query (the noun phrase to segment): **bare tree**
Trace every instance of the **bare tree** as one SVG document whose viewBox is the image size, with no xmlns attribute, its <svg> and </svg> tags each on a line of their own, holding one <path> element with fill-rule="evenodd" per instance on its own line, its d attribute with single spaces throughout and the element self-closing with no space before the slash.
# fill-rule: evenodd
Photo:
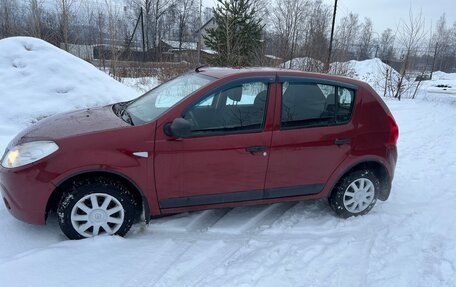
<svg viewBox="0 0 456 287">
<path fill-rule="evenodd" d="M 298 47 L 298 42 L 302 33 L 302 29 L 306 16 L 306 7 L 309 1 L 305 0 L 286 0 L 282 1 L 277 1 L 272 17 L 273 25 L 281 40 L 280 49 L 283 51 L 282 58 L 289 59 L 289 68 L 292 68 L 292 62 Z"/>
<path fill-rule="evenodd" d="M 61 40 L 63 44 L 66 51 L 69 51 L 69 47 L 70 23 L 73 17 L 72 18 L 73 5 L 75 4 L 76 0 L 56 0 L 56 4 L 59 17 L 60 28 L 61 34 Z"/>
<path fill-rule="evenodd" d="M 106 41 L 108 43 L 102 46 L 107 46 L 107 49 L 103 49 L 109 57 L 109 72 L 114 78 L 119 79 L 120 73 L 119 64 L 119 60 L 123 50 L 125 42 L 125 38 L 127 37 L 127 32 L 125 20 L 125 14 L 122 8 L 114 3 L 110 0 L 105 0 L 103 7 L 104 15 L 100 13 L 100 25 L 103 24 L 105 25 L 105 29 L 101 28 L 101 31 L 105 30 L 105 33 L 101 32 L 101 37 L 105 36 L 107 37 Z"/>
<path fill-rule="evenodd" d="M 105 16 L 103 12 L 99 11 L 96 20 L 98 39 L 99 49 L 99 53 L 101 53 L 101 55 L 99 55 L 99 57 L 101 61 L 103 69 L 106 69 L 106 59 L 104 51 L 100 48 L 104 43 L 104 32 L 106 24 Z"/>
<path fill-rule="evenodd" d="M 359 23 L 359 15 L 351 13 L 350 14 L 342 18 L 338 27 L 336 31 L 335 48 L 336 48 L 335 55 L 336 61 L 344 62 L 353 57 L 355 51 L 353 43 L 355 43 L 358 38 L 360 24 Z"/>
<path fill-rule="evenodd" d="M 437 23 L 435 32 L 431 37 L 431 41 L 433 46 L 434 56 L 431 72 L 433 72 L 435 69 L 443 71 L 448 71 L 452 56 L 451 53 L 451 44 L 453 44 L 449 41 L 451 38 L 451 29 L 447 28 L 446 21 L 446 15 L 442 14 Z"/>
<path fill-rule="evenodd" d="M 369 18 L 365 18 L 364 22 L 361 26 L 361 31 L 359 39 L 358 54 L 358 59 L 361 60 L 369 59 L 371 57 L 372 47 L 372 41 L 373 29 L 372 20 Z"/>
<path fill-rule="evenodd" d="M 403 22 L 399 31 L 399 41 L 402 47 L 403 51 L 401 58 L 401 66 L 400 77 L 397 83 L 397 88 L 394 97 L 400 101 L 405 88 L 404 83 L 405 75 L 409 68 L 411 63 L 412 56 L 414 56 L 419 45 L 423 40 L 426 34 L 424 29 L 425 25 L 425 21 L 421 13 L 414 17 L 412 10 L 410 8 L 408 22 Z"/>
<path fill-rule="evenodd" d="M 182 43 L 183 45 L 185 33 L 188 25 L 188 19 L 190 15 L 190 13 L 194 12 L 195 1 L 193 0 L 181 0 L 177 5 L 178 30 L 179 52 L 179 57 L 181 57 Z"/>
<path fill-rule="evenodd" d="M 140 12 L 139 10 L 142 8 L 144 20 L 144 24 L 145 44 L 147 50 L 158 47 L 161 37 L 168 31 L 164 31 L 168 28 L 163 21 L 164 17 L 169 10 L 176 6 L 172 5 L 178 0 L 132 0 L 130 5 L 135 8 L 133 9 L 134 13 L 135 13 L 132 18 L 137 18 Z"/>
<path fill-rule="evenodd" d="M 19 10 L 19 6 L 16 0 L 2 0 L 0 3 L 0 37 L 7 37 L 19 34 L 20 25 L 19 18 L 20 20 Z"/>
<path fill-rule="evenodd" d="M 152 30 L 154 34 L 154 47 L 157 47 L 161 39 L 161 35 L 164 33 L 163 29 L 159 29 L 162 27 L 160 27 L 163 23 L 161 22 L 162 18 L 169 10 L 173 5 L 175 0 L 155 0 L 155 4 L 153 8 L 153 23 Z"/>
<path fill-rule="evenodd" d="M 257 12 L 257 16 L 261 19 L 263 19 L 263 24 L 264 24 L 269 21 L 269 16 L 271 4 L 271 0 L 253 0 L 252 2 Z"/>
<path fill-rule="evenodd" d="M 28 4 L 29 12 L 29 23 L 30 35 L 37 38 L 41 38 L 42 36 L 41 28 L 42 8 L 42 1 L 34 0 L 29 0 Z"/>
<path fill-rule="evenodd" d="M 133 0 L 131 4 L 131 5 L 135 7 L 137 9 L 133 9 L 134 12 L 133 19 L 137 19 L 139 14 L 140 14 L 140 9 L 142 9 L 144 21 L 144 26 L 145 42 L 146 48 L 148 51 L 151 47 L 151 40 L 150 40 L 152 32 L 151 33 L 152 12 L 153 0 Z"/>
<path fill-rule="evenodd" d="M 315 64 L 321 62 L 325 62 L 327 59 L 327 54 L 329 43 L 328 35 L 330 31 L 331 17 L 332 16 L 331 7 L 319 0 L 309 3 L 308 11 L 309 16 L 306 22 L 304 31 L 305 35 L 304 40 L 303 54 L 308 57 L 319 61 L 306 61 Z M 306 70 L 321 72 L 323 67 L 320 65 L 311 65 L 306 67 Z"/>
<path fill-rule="evenodd" d="M 350 72 L 347 65 L 346 61 L 350 60 L 355 58 L 356 46 L 353 44 L 357 42 L 359 31 L 359 15 L 351 13 L 350 14 L 342 18 L 339 25 L 336 30 L 334 42 L 334 50 L 333 55 L 334 62 L 331 67 L 330 72 L 334 74 L 349 76 Z"/>
<path fill-rule="evenodd" d="M 456 69 L 456 20 L 450 30 L 449 37 L 449 39 L 448 39 L 451 44 L 450 43 L 449 53 L 451 56 L 450 60 L 451 64 L 452 72 L 454 72 Z"/>
<path fill-rule="evenodd" d="M 391 28 L 386 28 L 381 35 L 379 43 L 379 52 L 378 54 L 379 58 L 387 63 L 394 57 L 394 48 L 395 36 Z"/>
</svg>

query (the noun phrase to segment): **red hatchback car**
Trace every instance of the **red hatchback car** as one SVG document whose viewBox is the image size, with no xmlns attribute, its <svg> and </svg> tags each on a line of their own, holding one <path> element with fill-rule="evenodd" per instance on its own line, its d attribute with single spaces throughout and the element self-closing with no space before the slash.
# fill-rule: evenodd
<svg viewBox="0 0 456 287">
<path fill-rule="evenodd" d="M 343 77 L 274 69 L 243 69 L 203 68 L 174 79 L 159 86 L 133 101 L 56 115 L 45 119 L 23 131 L 10 143 L 1 161 L 0 174 L 0 188 L 5 205 L 15 217 L 28 223 L 45 224 L 48 213 L 56 210 L 62 230 L 71 240 L 103 234 L 126 234 L 134 222 L 161 215 L 212 208 L 325 198 L 338 215 L 345 218 L 365 214 L 372 209 L 377 199 L 385 200 L 389 197 L 397 156 L 398 127 L 391 113 L 376 92 L 366 83 Z"/>
</svg>

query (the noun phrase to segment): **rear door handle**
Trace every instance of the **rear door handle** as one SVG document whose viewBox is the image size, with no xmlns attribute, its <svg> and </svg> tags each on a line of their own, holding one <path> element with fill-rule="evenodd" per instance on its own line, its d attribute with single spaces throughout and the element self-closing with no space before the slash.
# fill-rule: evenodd
<svg viewBox="0 0 456 287">
<path fill-rule="evenodd" d="M 267 147 L 265 146 L 254 146 L 250 147 L 247 147 L 245 150 L 250 153 L 262 152 L 267 150 Z"/>
<path fill-rule="evenodd" d="M 338 145 L 342 145 L 351 143 L 353 141 L 350 139 L 335 139 L 334 142 L 334 144 Z"/>
</svg>

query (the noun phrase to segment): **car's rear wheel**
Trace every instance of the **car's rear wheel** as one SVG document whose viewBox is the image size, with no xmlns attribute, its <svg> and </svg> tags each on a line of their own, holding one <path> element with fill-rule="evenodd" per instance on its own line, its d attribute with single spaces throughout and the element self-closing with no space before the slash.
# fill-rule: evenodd
<svg viewBox="0 0 456 287">
<path fill-rule="evenodd" d="M 347 218 L 353 216 L 363 215 L 367 213 L 372 209 L 376 202 L 378 193 L 380 189 L 380 182 L 374 173 L 369 170 L 358 170 L 349 173 L 342 178 L 335 187 L 329 198 L 329 204 L 339 217 Z"/>
<path fill-rule="evenodd" d="M 61 229 L 66 236 L 71 239 L 79 239 L 96 236 L 104 234 L 123 236 L 128 232 L 134 222 L 138 205 L 131 194 L 126 187 L 117 182 L 106 179 L 99 179 L 76 184 L 71 191 L 64 194 L 59 204 L 57 212 Z"/>
</svg>

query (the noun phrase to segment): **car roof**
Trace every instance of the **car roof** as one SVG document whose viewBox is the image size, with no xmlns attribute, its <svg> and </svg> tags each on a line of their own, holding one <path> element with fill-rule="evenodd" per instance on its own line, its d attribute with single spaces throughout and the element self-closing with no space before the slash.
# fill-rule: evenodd
<svg viewBox="0 0 456 287">
<path fill-rule="evenodd" d="M 230 77 L 236 77 L 262 75 L 267 75 L 288 76 L 296 76 L 312 78 L 316 78 L 349 83 L 358 86 L 366 86 L 366 83 L 355 79 L 343 76 L 318 73 L 278 68 L 262 67 L 240 68 L 232 68 L 210 67 L 197 68 L 197 72 L 213 77 L 220 79 Z"/>
</svg>

